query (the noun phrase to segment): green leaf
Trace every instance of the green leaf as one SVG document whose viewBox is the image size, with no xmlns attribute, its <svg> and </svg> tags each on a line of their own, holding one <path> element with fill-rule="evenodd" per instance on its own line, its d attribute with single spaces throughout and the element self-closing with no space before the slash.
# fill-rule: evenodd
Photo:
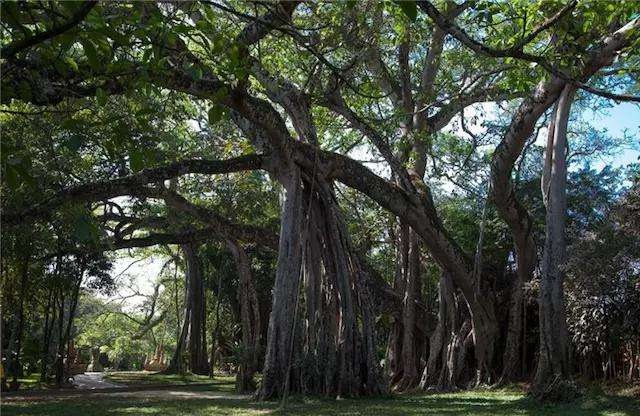
<svg viewBox="0 0 640 416">
<path fill-rule="evenodd" d="M 10 189 L 16 189 L 19 185 L 19 178 L 18 173 L 14 167 L 7 165 L 3 176 L 3 179 L 6 183 Z"/>
<path fill-rule="evenodd" d="M 68 71 L 68 68 L 64 61 L 56 59 L 54 62 L 54 66 L 57 72 L 61 75 L 66 75 Z"/>
<path fill-rule="evenodd" d="M 85 213 L 81 213 L 74 218 L 73 227 L 73 233 L 76 238 L 81 242 L 88 242 L 93 241 L 96 234 L 93 224 L 89 216 Z"/>
<path fill-rule="evenodd" d="M 99 86 L 96 90 L 96 98 L 98 105 L 103 106 L 105 106 L 107 102 L 107 95 L 105 91 L 101 88 Z"/>
<path fill-rule="evenodd" d="M 116 154 L 116 145 L 111 141 L 106 141 L 103 146 L 106 151 L 108 155 L 111 159 L 115 158 Z"/>
<path fill-rule="evenodd" d="M 70 150 L 70 151 L 75 152 L 79 150 L 83 143 L 83 138 L 77 135 L 74 135 L 69 137 L 67 141 L 65 142 L 64 146 Z"/>
<path fill-rule="evenodd" d="M 100 68 L 100 63 L 96 49 L 93 43 L 88 40 L 83 40 L 82 43 L 86 56 L 90 66 L 95 70 Z"/>
<path fill-rule="evenodd" d="M 417 17 L 417 6 L 416 1 L 408 0 L 396 0 L 395 2 L 409 18 L 411 21 L 415 21 Z"/>
<path fill-rule="evenodd" d="M 142 152 L 138 150 L 134 150 L 129 153 L 129 159 L 130 167 L 132 171 L 137 172 L 145 168 L 144 156 L 143 152 Z"/>
<path fill-rule="evenodd" d="M 24 80 L 21 80 L 18 86 L 18 95 L 21 99 L 25 101 L 29 101 L 32 97 L 31 88 L 28 82 Z"/>
<path fill-rule="evenodd" d="M 76 72 L 78 72 L 79 68 L 77 64 L 73 58 L 69 57 L 67 57 L 66 59 L 65 57 L 65 62 Z"/>
<path fill-rule="evenodd" d="M 22 157 L 14 155 L 10 155 L 7 159 L 6 162 L 8 165 L 13 166 L 17 166 L 23 163 L 23 161 Z"/>
<path fill-rule="evenodd" d="M 228 91 L 226 87 L 222 87 L 222 88 L 217 89 L 212 95 L 211 99 L 216 102 L 220 102 L 223 99 L 228 96 Z"/>
<path fill-rule="evenodd" d="M 208 116 L 209 124 L 214 124 L 218 122 L 223 119 L 224 113 L 224 108 L 219 105 L 215 105 L 210 108 L 208 112 Z"/>
<path fill-rule="evenodd" d="M 79 122 L 79 121 L 73 118 L 66 118 L 62 123 L 62 128 L 66 130 L 72 130 L 78 127 L 80 123 Z"/>
<path fill-rule="evenodd" d="M 145 166 L 152 166 L 156 163 L 157 157 L 157 150 L 152 147 L 147 147 L 143 153 L 145 162 Z"/>
<path fill-rule="evenodd" d="M 185 70 L 194 80 L 198 80 L 202 79 L 203 73 L 202 69 L 199 66 L 191 64 L 187 66 L 186 65 Z"/>
<path fill-rule="evenodd" d="M 31 174 L 32 166 L 30 160 L 26 160 L 21 164 L 14 167 L 19 176 L 23 184 L 31 188 L 35 188 L 37 185 L 35 179 Z"/>
</svg>

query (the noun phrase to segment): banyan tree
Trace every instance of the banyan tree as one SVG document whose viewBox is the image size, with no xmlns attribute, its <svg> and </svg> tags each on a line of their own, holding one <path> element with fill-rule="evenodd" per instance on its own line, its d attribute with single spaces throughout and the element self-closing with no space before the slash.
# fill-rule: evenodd
<svg viewBox="0 0 640 416">
<path fill-rule="evenodd" d="M 54 223 L 73 206 L 84 209 L 100 235 L 88 251 L 103 252 L 162 244 L 177 245 L 185 262 L 186 288 L 177 348 L 168 370 L 207 374 L 214 363 L 216 332 L 207 333 L 207 304 L 203 282 L 202 246 L 212 240 L 233 259 L 238 280 L 236 300 L 243 355 L 238 378 L 239 391 L 252 390 L 254 373 L 262 373 L 256 396 L 267 400 L 291 392 L 332 396 L 379 395 L 389 391 L 444 390 L 505 383 L 532 376 L 538 394 L 572 377 L 563 285 L 566 272 L 567 152 L 572 111 L 583 111 L 590 102 L 639 101 L 629 91 L 635 83 L 640 20 L 635 2 L 461 2 L 450 1 L 324 2 L 302 1 L 50 2 L 49 6 L 6 2 L 2 3 L 2 104 L 9 114 L 51 112 L 66 118 L 53 141 L 69 143 L 76 152 L 104 149 L 106 157 L 90 159 L 83 178 L 67 174 L 63 165 L 55 176 L 25 186 L 29 168 L 15 157 L 3 172 L 17 184 L 3 188 L 2 226 L 6 231 Z M 212 203 L 216 178 L 253 173 L 279 197 L 279 226 L 231 217 L 221 202 Z M 382 231 L 388 251 L 354 240 L 354 215 L 343 194 L 353 192 L 389 219 Z M 467 193 L 481 209 L 471 240 L 465 239 L 445 211 L 443 195 L 455 188 Z M 523 164 L 537 137 L 545 137 L 541 186 L 534 187 L 544 201 L 543 214 L 524 196 Z M 124 101 L 137 105 L 146 101 L 163 102 L 181 115 L 127 128 L 126 114 L 107 118 Z M 256 289 L 251 256 L 257 246 L 278 258 L 268 302 Z M 538 355 L 527 356 L 523 315 L 529 309 L 524 289 L 532 280 L 540 283 L 535 320 L 539 326 Z M 80 124 L 87 116 L 108 119 L 100 131 Z M 374 258 L 384 252 L 391 268 L 376 267 Z M 14 139 L 2 153 L 20 152 L 20 143 Z M 67 248 L 59 244 L 48 258 L 65 255 Z M 428 297 L 426 274 L 436 277 Z M 497 223 L 504 241 L 495 242 Z M 14 328 L 18 351 L 21 328 Z M 259 212 L 260 200 L 248 201 Z M 523 362 L 533 362 L 523 374 Z M 136 117 L 153 117 L 142 110 Z"/>
</svg>

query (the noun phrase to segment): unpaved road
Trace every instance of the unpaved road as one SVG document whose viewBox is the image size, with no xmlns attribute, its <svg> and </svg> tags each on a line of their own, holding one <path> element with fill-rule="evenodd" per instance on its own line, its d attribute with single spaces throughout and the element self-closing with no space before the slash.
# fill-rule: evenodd
<svg viewBox="0 0 640 416">
<path fill-rule="evenodd" d="M 213 385 L 206 384 L 176 385 L 147 385 L 129 386 L 111 382 L 103 379 L 104 373 L 94 372 L 89 372 L 84 374 L 74 376 L 74 388 L 57 390 L 34 390 L 15 393 L 3 394 L 1 400 L 5 402 L 63 400 L 68 398 L 115 397 L 129 398 L 160 399 L 176 398 L 187 399 L 228 399 L 232 400 L 251 399 L 251 395 L 242 395 L 212 390 L 193 390 L 194 387 L 210 386 L 214 389 Z"/>
<path fill-rule="evenodd" d="M 87 373 L 75 375 L 73 378 L 74 380 L 74 385 L 76 389 L 87 390 L 97 390 L 101 389 L 110 388 L 124 387 L 124 385 L 119 384 L 107 381 L 103 379 L 104 373 L 100 372 L 85 372 Z"/>
</svg>

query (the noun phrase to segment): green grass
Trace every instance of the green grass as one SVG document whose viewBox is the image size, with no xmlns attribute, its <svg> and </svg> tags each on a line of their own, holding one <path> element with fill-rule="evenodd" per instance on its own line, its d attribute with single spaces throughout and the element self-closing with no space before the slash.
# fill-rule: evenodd
<svg viewBox="0 0 640 416">
<path fill-rule="evenodd" d="M 640 398 L 609 396 L 601 392 L 592 392 L 569 404 L 542 406 L 515 390 L 492 391 L 474 391 L 449 394 L 438 394 L 400 395 L 383 398 L 338 400 L 293 398 L 285 411 L 278 410 L 278 403 L 270 402 L 266 403 L 238 398 L 234 396 L 209 398 L 197 397 L 198 392 L 210 393 L 218 388 L 214 386 L 182 387 L 195 397 L 173 397 L 167 393 L 152 397 L 132 397 L 100 396 L 67 398 L 54 401 L 10 402 L 2 405 L 2 416 L 14 415 L 29 416 L 43 415 L 58 416 L 92 415 L 100 416 L 137 415 L 164 415 L 168 416 L 189 415 L 255 416 L 260 415 L 290 415 L 309 416 L 332 415 L 346 416 L 409 415 L 446 416 L 450 415 L 495 416 L 528 415 L 561 416 L 595 415 L 600 416 L 640 416 Z"/>
<path fill-rule="evenodd" d="M 138 371 L 124 371 L 122 372 L 111 372 L 104 375 L 105 380 L 125 385 L 178 385 L 201 384 L 207 384 L 218 383 L 222 380 L 231 383 L 231 389 L 233 389 L 233 377 L 224 377 L 216 376 L 215 381 L 207 376 L 191 374 L 184 374 L 178 375 L 153 373 Z"/>
<path fill-rule="evenodd" d="M 37 389 L 42 387 L 42 383 L 40 381 L 40 373 L 34 373 L 21 378 L 17 378 L 20 385 L 19 390 L 26 390 Z"/>
</svg>

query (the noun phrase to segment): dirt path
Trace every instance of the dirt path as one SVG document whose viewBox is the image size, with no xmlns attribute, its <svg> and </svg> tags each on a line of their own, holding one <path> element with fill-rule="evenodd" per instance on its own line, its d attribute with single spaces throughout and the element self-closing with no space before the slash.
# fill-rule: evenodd
<svg viewBox="0 0 640 416">
<path fill-rule="evenodd" d="M 105 373 L 99 372 L 85 372 L 87 373 L 75 375 L 73 378 L 74 382 L 73 382 L 75 389 L 86 390 L 97 390 L 101 389 L 110 388 L 124 387 L 124 385 L 119 384 L 107 381 L 103 379 Z"/>
<path fill-rule="evenodd" d="M 188 391 L 189 386 L 174 386 L 170 389 L 144 390 L 106 393 L 108 392 L 97 392 L 93 395 L 100 396 L 119 397 L 152 398 L 169 399 L 173 398 L 198 399 L 229 399 L 233 400 L 248 399 L 252 396 L 248 395 L 244 395 L 214 391 Z"/>
<path fill-rule="evenodd" d="M 123 386 L 105 381 L 100 377 L 93 376 L 83 385 L 86 387 L 77 387 L 73 389 L 26 391 L 21 394 L 12 393 L 3 394 L 0 401 L 7 402 L 18 402 L 25 401 L 34 402 L 54 400 L 78 399 L 118 397 L 126 398 L 163 399 L 177 398 L 186 399 L 222 399 L 235 400 L 250 399 L 251 395 L 242 395 L 212 390 L 201 390 L 202 387 L 214 387 L 208 384 L 204 385 L 172 385 L 152 386 L 148 385 L 128 386 Z"/>
</svg>

